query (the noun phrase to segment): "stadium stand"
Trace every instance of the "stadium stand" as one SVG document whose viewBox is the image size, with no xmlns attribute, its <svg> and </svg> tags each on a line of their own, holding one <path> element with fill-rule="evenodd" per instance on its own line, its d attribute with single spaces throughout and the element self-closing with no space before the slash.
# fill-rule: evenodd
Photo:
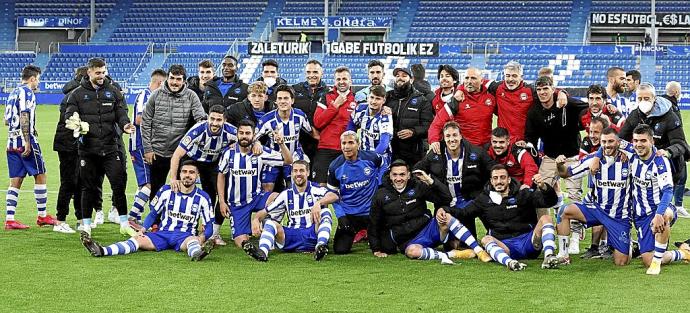
<svg viewBox="0 0 690 313">
<path fill-rule="evenodd" d="M 342 16 L 396 16 L 400 9 L 400 1 L 396 0 L 381 0 L 373 2 L 365 2 L 353 0 L 346 0 L 341 2 L 340 8 L 338 10 L 337 15 Z"/>
<path fill-rule="evenodd" d="M 129 82 L 133 79 L 133 75 L 138 73 L 150 57 L 146 45 L 140 45 L 138 46 L 130 46 L 132 50 L 125 52 L 60 52 L 53 55 L 48 63 L 47 68 L 42 77 L 43 81 L 67 81 L 71 79 L 75 68 L 82 66 L 87 63 L 88 59 L 94 57 L 100 57 L 105 59 L 108 65 L 108 74 L 115 80 L 120 83 Z"/>
<path fill-rule="evenodd" d="M 657 56 L 656 61 L 658 70 L 656 74 L 656 81 L 660 82 L 655 86 L 660 89 L 665 87 L 665 83 L 669 81 L 676 81 L 680 82 L 685 93 L 690 87 L 690 54 L 678 54 L 674 55 L 665 55 Z"/>
<path fill-rule="evenodd" d="M 592 4 L 591 8 L 592 12 L 651 12 L 651 0 L 638 0 L 634 1 L 618 0 L 592 0 Z M 684 0 L 660 0 L 656 2 L 655 11 L 661 13 L 690 12 L 690 1 Z"/>
<path fill-rule="evenodd" d="M 320 0 L 287 0 L 281 14 L 283 16 L 323 16 L 324 12 L 324 1 Z"/>
<path fill-rule="evenodd" d="M 272 55 L 254 56 L 253 58 L 247 55 L 242 55 L 241 60 L 242 68 L 255 68 L 251 77 L 250 82 L 256 81 L 261 75 L 261 63 L 266 60 L 273 59 L 277 61 L 279 65 L 279 76 L 286 80 L 291 84 L 293 84 L 304 80 L 304 65 L 308 60 L 308 56 L 304 55 L 295 55 L 291 56 L 281 55 Z"/>
<path fill-rule="evenodd" d="M 19 74 L 25 65 L 34 63 L 36 55 L 32 52 L 8 52 L 4 53 L 0 53 L 0 82 L 4 83 L 9 82 L 15 82 L 19 80 Z"/>
<path fill-rule="evenodd" d="M 34 1 L 17 1 L 15 5 L 15 21 L 18 16 L 59 16 L 86 17 L 90 17 L 90 0 L 73 0 L 69 1 L 53 0 L 38 0 Z M 117 3 L 117 1 L 96 1 L 96 22 L 101 25 L 108 16 Z"/>
</svg>

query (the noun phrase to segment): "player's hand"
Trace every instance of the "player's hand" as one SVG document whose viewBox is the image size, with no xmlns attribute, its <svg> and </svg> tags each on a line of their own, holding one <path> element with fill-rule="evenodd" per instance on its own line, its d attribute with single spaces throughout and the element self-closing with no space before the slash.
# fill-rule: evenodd
<svg viewBox="0 0 690 313">
<path fill-rule="evenodd" d="M 387 106 L 383 106 L 382 110 L 381 111 L 383 115 L 390 115 L 388 116 L 392 115 L 392 110 L 391 108 Z"/>
<path fill-rule="evenodd" d="M 530 189 L 528 188 L 532 187 L 526 184 L 523 184 L 520 186 L 520 190 L 526 189 Z"/>
<path fill-rule="evenodd" d="M 344 95 L 342 94 L 339 94 L 339 95 L 333 102 L 333 104 L 337 110 L 347 99 L 348 98 Z"/>
<path fill-rule="evenodd" d="M 447 224 L 448 220 L 448 215 L 449 215 L 443 208 L 439 208 L 437 211 L 436 215 L 436 219 L 439 224 L 442 225 Z"/>
<path fill-rule="evenodd" d="M 411 138 L 414 134 L 414 132 L 410 129 L 404 129 L 397 132 L 397 135 L 399 139 L 407 139 Z"/>
<path fill-rule="evenodd" d="M 263 146 L 258 142 L 254 142 L 253 146 L 252 147 L 252 153 L 255 155 L 261 155 L 263 152 Z"/>
<path fill-rule="evenodd" d="M 455 91 L 454 96 L 454 97 L 458 102 L 459 103 L 463 102 L 465 99 L 465 97 L 463 91 L 462 91 L 458 89 L 458 90 Z"/>
<path fill-rule="evenodd" d="M 170 184 L 171 190 L 175 193 L 177 193 L 180 189 L 180 181 L 176 179 L 172 179 L 170 180 Z"/>
<path fill-rule="evenodd" d="M 258 237 L 260 236 L 262 231 L 261 222 L 257 219 L 252 219 L 251 224 L 252 235 L 256 237 Z"/>
<path fill-rule="evenodd" d="M 313 223 L 317 224 L 320 223 L 321 213 L 321 205 L 320 201 L 318 201 L 312 206 L 311 211 L 311 216 Z"/>
<path fill-rule="evenodd" d="M 226 218 L 230 218 L 230 211 L 228 206 L 224 201 L 220 201 L 220 211 L 222 215 Z"/>
<path fill-rule="evenodd" d="M 128 134 L 130 134 L 134 133 L 135 129 L 136 129 L 134 125 L 130 123 L 127 123 L 123 128 L 124 132 Z"/>
<path fill-rule="evenodd" d="M 670 152 L 664 149 L 658 149 L 656 153 L 657 156 L 661 156 L 664 157 L 669 158 L 671 157 Z"/>
<path fill-rule="evenodd" d="M 653 233 L 655 234 L 664 232 L 666 225 L 666 221 L 663 216 L 663 215 L 659 214 L 655 214 L 654 218 L 652 220 L 651 225 Z"/>
<path fill-rule="evenodd" d="M 274 130 L 273 136 L 273 140 L 276 144 L 280 144 L 279 145 L 284 143 L 284 137 L 282 133 L 283 132 L 275 131 Z"/>
<path fill-rule="evenodd" d="M 594 175 L 599 172 L 600 168 L 600 158 L 595 156 L 592 158 L 592 162 L 590 164 L 590 172 L 593 176 Z"/>
<path fill-rule="evenodd" d="M 21 155 L 21 156 L 25 158 L 30 156 L 32 149 L 30 144 L 26 144 L 28 145 L 25 145 L 23 150 L 24 150 Z"/>
<path fill-rule="evenodd" d="M 568 102 L 568 98 L 566 93 L 564 91 L 560 91 L 558 94 L 557 99 L 557 106 L 558 108 L 562 108 L 566 106 Z"/>
<path fill-rule="evenodd" d="M 555 160 L 555 162 L 557 165 L 561 165 L 565 163 L 567 159 L 568 158 L 563 155 L 559 155 Z"/>
<path fill-rule="evenodd" d="M 379 258 L 385 258 L 389 255 L 383 252 L 382 252 L 377 251 L 373 253 L 374 255 L 375 256 Z"/>
<path fill-rule="evenodd" d="M 629 159 L 627 154 L 625 153 L 620 153 L 620 158 L 621 162 L 626 163 L 624 162 L 628 162 Z"/>
<path fill-rule="evenodd" d="M 608 103 L 607 105 L 606 103 L 606 109 L 609 113 L 614 114 L 618 112 L 617 107 L 612 104 Z"/>
<path fill-rule="evenodd" d="M 540 189 L 543 190 L 547 189 L 543 179 L 542 175 L 537 173 L 532 178 L 533 183 Z"/>
<path fill-rule="evenodd" d="M 429 145 L 431 150 L 436 154 L 441 154 L 441 149 L 440 142 L 434 142 Z"/>
<path fill-rule="evenodd" d="M 524 146 L 525 148 L 527 144 L 526 143 L 524 140 L 519 140 L 521 141 L 517 141 L 515 144 L 516 146 L 524 148 Z"/>
<path fill-rule="evenodd" d="M 422 170 L 416 170 L 412 172 L 420 181 L 427 185 L 432 185 L 433 183 L 434 182 L 432 177 L 428 174 Z"/>
<path fill-rule="evenodd" d="M 147 152 L 145 153 L 144 154 L 144 159 L 147 164 L 151 165 L 154 160 L 156 159 L 155 154 L 154 152 Z"/>
</svg>

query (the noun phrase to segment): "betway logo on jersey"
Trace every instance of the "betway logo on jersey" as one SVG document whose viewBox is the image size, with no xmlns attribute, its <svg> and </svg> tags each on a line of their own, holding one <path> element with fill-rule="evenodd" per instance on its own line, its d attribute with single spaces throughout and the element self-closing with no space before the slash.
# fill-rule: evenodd
<svg viewBox="0 0 690 313">
<path fill-rule="evenodd" d="M 311 214 L 311 208 L 306 208 L 304 209 L 292 210 L 288 210 L 288 213 L 289 217 L 298 217 L 307 216 Z"/>
<path fill-rule="evenodd" d="M 451 184 L 455 184 L 463 182 L 462 181 L 462 177 L 460 176 L 447 176 L 447 183 Z"/>
<path fill-rule="evenodd" d="M 650 180 L 645 180 L 640 178 L 636 176 L 633 176 L 633 181 L 635 184 L 644 188 L 648 188 L 651 187 L 652 183 Z"/>
<path fill-rule="evenodd" d="M 258 169 L 232 169 L 232 175 L 237 176 L 257 176 Z"/>
<path fill-rule="evenodd" d="M 347 184 L 344 185 L 346 189 L 355 189 L 363 187 L 369 184 L 371 182 L 368 180 L 364 181 L 360 181 Z"/>
<path fill-rule="evenodd" d="M 377 133 L 371 132 L 365 129 L 362 129 L 362 135 L 368 138 L 370 138 L 374 140 L 379 140 L 380 136 L 380 133 Z"/>
<path fill-rule="evenodd" d="M 189 222 L 191 222 L 192 221 L 194 217 L 191 215 L 179 212 L 169 212 L 168 215 L 173 218 L 183 220 Z"/>
<path fill-rule="evenodd" d="M 290 136 L 284 136 L 283 139 L 285 143 L 287 143 L 294 142 L 298 140 L 298 135 L 294 135 Z"/>
<path fill-rule="evenodd" d="M 625 188 L 627 185 L 627 181 L 615 180 L 607 180 L 605 181 L 599 180 L 596 181 L 596 186 L 600 188 L 613 188 L 618 189 Z"/>
</svg>

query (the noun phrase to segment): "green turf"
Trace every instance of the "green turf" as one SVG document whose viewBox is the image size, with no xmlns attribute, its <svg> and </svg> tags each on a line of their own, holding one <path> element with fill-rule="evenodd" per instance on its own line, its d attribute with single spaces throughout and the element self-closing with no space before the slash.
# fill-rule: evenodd
<svg viewBox="0 0 690 313">
<path fill-rule="evenodd" d="M 273 253 L 268 263 L 257 263 L 234 247 L 220 248 L 201 263 L 191 263 L 184 254 L 167 251 L 160 253 L 145 252 L 132 255 L 97 259 L 90 257 L 80 244 L 78 236 L 53 233 L 51 229 L 34 227 L 27 231 L 0 231 L 0 270 L 0 312 L 143 312 L 225 311 L 230 312 L 538 312 L 629 311 L 682 311 L 686 302 L 690 267 L 684 263 L 663 267 L 661 277 L 647 277 L 639 260 L 634 260 L 628 267 L 615 268 L 609 261 L 595 260 L 583 261 L 575 256 L 573 266 L 551 271 L 541 270 L 539 260 L 529 261 L 526 272 L 513 273 L 495 263 L 484 265 L 473 259 L 454 266 L 443 266 L 436 262 L 411 261 L 399 255 L 383 259 L 374 258 L 363 243 L 356 245 L 353 255 L 341 256 L 330 255 L 321 263 L 313 262 L 312 255 Z M 54 214 L 58 182 L 57 155 L 51 145 L 58 113 L 57 106 L 38 106 L 37 126 L 48 169 L 49 213 Z M 29 179 L 23 186 L 16 218 L 26 223 L 33 223 L 36 214 L 32 191 L 33 182 Z M 122 240 L 114 223 L 93 230 L 95 239 L 104 243 Z M 673 229 L 672 240 L 690 237 L 690 222 L 681 219 Z M 134 179 L 130 172 L 127 191 L 132 194 L 135 189 Z M 0 172 L 7 173 L 6 162 L 0 162 Z M 6 131 L 0 131 L 0 140 L 5 141 Z M 230 236 L 227 225 L 222 235 Z M 73 226 L 75 221 L 72 214 L 68 220 Z M 582 250 L 587 244 L 589 236 L 582 244 Z"/>
</svg>

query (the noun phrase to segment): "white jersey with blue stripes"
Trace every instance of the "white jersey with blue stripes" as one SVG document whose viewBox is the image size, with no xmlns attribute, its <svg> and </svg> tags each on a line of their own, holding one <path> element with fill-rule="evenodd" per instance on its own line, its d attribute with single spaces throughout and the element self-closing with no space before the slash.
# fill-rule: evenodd
<svg viewBox="0 0 690 313">
<path fill-rule="evenodd" d="M 316 202 L 325 196 L 328 191 L 325 187 L 321 187 L 317 185 L 312 185 L 311 181 L 307 183 L 306 191 L 300 193 L 294 185 L 292 187 L 281 192 L 271 204 L 266 209 L 271 219 L 276 221 L 281 222 L 286 214 L 288 219 L 287 224 L 288 227 L 298 229 L 305 229 L 314 227 L 311 216 L 311 209 Z"/>
<path fill-rule="evenodd" d="M 634 155 L 630 161 L 630 165 L 632 180 L 632 198 L 633 210 L 636 218 L 650 215 L 656 213 L 657 207 L 660 204 L 663 191 L 667 189 L 673 190 L 672 171 L 669 160 L 665 157 L 656 155 L 655 147 L 652 152 L 652 156 L 647 160 L 642 160 L 638 155 Z"/>
<path fill-rule="evenodd" d="M 13 90 L 9 95 L 7 101 L 4 118 L 8 126 L 7 151 L 20 151 L 24 146 L 24 140 L 21 129 L 20 120 L 21 114 L 25 112 L 29 114 L 29 134 L 30 140 L 34 143 L 38 142 L 35 136 L 35 119 L 36 97 L 33 91 L 26 85 L 20 85 Z"/>
<path fill-rule="evenodd" d="M 381 112 L 371 116 L 368 104 L 364 103 L 358 105 L 351 115 L 351 119 L 357 130 L 360 130 L 361 146 L 360 150 L 369 151 L 375 151 L 380 141 L 383 134 L 389 134 L 392 138 L 393 134 L 393 123 L 390 115 L 385 115 Z M 384 152 L 389 155 L 392 153 L 390 144 Z"/>
<path fill-rule="evenodd" d="M 250 150 L 247 154 L 240 152 L 239 144 L 233 149 L 228 149 L 223 153 L 218 165 L 218 171 L 226 175 L 226 192 L 228 199 L 228 204 L 235 207 L 245 205 L 251 202 L 255 196 L 259 195 L 262 189 L 261 183 L 261 173 L 265 166 L 280 166 L 284 165 L 284 159 L 280 153 L 271 149 L 264 147 L 264 152 L 260 155 L 254 155 Z"/>
<path fill-rule="evenodd" d="M 137 95 L 134 105 L 132 115 L 132 122 L 136 121 L 137 117 L 141 117 L 144 111 L 148 100 L 152 92 L 147 88 L 140 91 Z M 135 124 L 135 131 L 130 135 L 129 140 L 129 151 L 131 152 L 143 149 L 143 143 L 141 135 L 141 126 Z"/>
<path fill-rule="evenodd" d="M 457 204 L 459 199 L 462 198 L 461 189 L 462 191 L 462 179 L 463 157 L 463 152 L 461 147 L 460 155 L 458 159 L 453 159 L 448 151 L 445 151 L 446 156 L 447 168 L 446 179 L 452 198 L 453 198 L 450 204 L 451 207 L 453 207 Z"/>
<path fill-rule="evenodd" d="M 213 212 L 211 205 L 211 201 L 207 193 L 197 187 L 187 194 L 180 192 L 173 192 L 169 185 L 164 185 L 150 203 L 151 209 L 158 213 L 161 219 L 160 231 L 175 231 L 189 233 L 193 235 L 197 235 L 197 226 L 200 220 L 205 225 L 212 220 Z"/>
<path fill-rule="evenodd" d="M 615 158 L 603 156 L 600 160 L 600 170 L 593 176 L 589 174 L 589 191 L 585 198 L 584 202 L 591 202 L 598 203 L 607 215 L 613 218 L 620 219 L 626 219 L 629 217 L 630 191 L 629 181 L 630 175 L 629 167 L 630 163 L 621 161 L 620 155 Z M 594 160 L 596 153 L 590 153 L 577 163 L 568 167 L 568 173 L 574 178 L 579 178 L 590 173 L 590 166 Z"/>
<path fill-rule="evenodd" d="M 211 133 L 208 121 L 202 121 L 194 125 L 186 134 L 179 143 L 179 147 L 185 150 L 189 157 L 196 161 L 203 162 L 214 162 L 218 161 L 223 151 L 232 144 L 237 142 L 237 129 L 232 125 L 225 122 L 219 133 L 215 134 Z"/>
<path fill-rule="evenodd" d="M 616 107 L 616 108 L 626 119 L 629 115 L 635 108 L 631 107 L 634 105 L 636 106 L 636 101 L 635 103 L 631 103 L 630 99 L 626 97 L 621 94 L 617 94 L 615 98 L 607 95 L 607 101 L 611 104 Z"/>
<path fill-rule="evenodd" d="M 305 114 L 299 109 L 293 107 L 286 122 L 281 118 L 277 109 L 266 113 L 259 121 L 257 128 L 257 138 L 267 135 L 269 138 L 268 146 L 276 151 L 280 151 L 280 145 L 276 144 L 273 139 L 273 131 L 282 132 L 284 142 L 292 155 L 297 157 L 294 159 L 303 159 L 304 154 L 299 141 L 300 133 L 300 129 L 308 133 L 312 133 L 312 128 Z"/>
</svg>

